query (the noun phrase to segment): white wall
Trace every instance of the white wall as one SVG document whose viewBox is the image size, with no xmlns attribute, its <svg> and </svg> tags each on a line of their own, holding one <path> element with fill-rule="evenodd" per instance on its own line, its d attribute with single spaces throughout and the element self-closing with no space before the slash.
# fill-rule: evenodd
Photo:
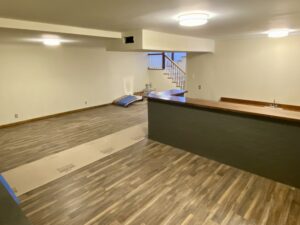
<svg viewBox="0 0 300 225">
<path fill-rule="evenodd" d="M 158 32 L 149 30 L 135 30 L 133 31 L 122 33 L 122 37 L 130 36 L 134 36 L 135 43 L 131 44 L 125 44 L 123 39 L 112 39 L 108 41 L 108 49 L 114 51 L 171 51 L 194 52 L 214 52 L 215 48 L 215 41 L 211 39 L 206 39 L 187 36 L 166 33 L 162 32 Z"/>
<path fill-rule="evenodd" d="M 180 68 L 184 71 L 186 71 L 187 58 L 186 57 L 182 57 L 180 61 L 178 62 L 177 63 Z"/>
<path fill-rule="evenodd" d="M 228 97 L 266 101 L 272 102 L 274 98 L 278 102 L 282 103 L 300 105 L 300 36 L 294 36 L 289 38 L 277 39 L 259 38 L 244 40 L 221 40 L 216 42 L 216 50 L 215 54 L 195 54 L 189 53 L 187 61 L 188 85 L 189 97 L 217 100 L 222 96 Z M 202 86 L 201 90 L 198 89 L 198 85 Z"/>
<path fill-rule="evenodd" d="M 131 31 L 122 33 L 122 38 L 118 39 L 108 39 L 107 44 L 107 49 L 111 51 L 142 51 L 143 49 L 142 44 L 143 46 L 142 39 L 142 30 L 133 30 L 135 31 Z M 126 44 L 124 38 L 129 36 L 133 36 L 134 38 L 134 43 Z"/>
<path fill-rule="evenodd" d="M 206 39 L 187 36 L 178 35 L 166 33 L 147 30 L 143 30 L 142 38 L 143 38 L 143 50 L 160 51 L 172 51 L 195 52 L 214 52 L 215 48 L 215 41 L 211 39 Z"/>
<path fill-rule="evenodd" d="M 77 109 L 92 106 L 110 103 L 114 99 L 124 94 L 123 82 L 123 78 L 130 76 L 134 78 L 134 91 L 138 91 L 144 89 L 145 83 L 149 82 L 147 67 L 147 57 L 145 53 L 131 53 L 107 52 L 102 48 L 95 48 L 68 46 L 63 46 L 56 48 L 51 48 L 40 45 L 19 45 L 0 44 L 0 125 Z M 19 119 L 14 118 L 15 113 L 19 114 Z M 87 106 L 84 101 L 88 102 Z"/>
<path fill-rule="evenodd" d="M 168 79 L 168 75 L 165 75 L 165 70 L 149 70 L 149 79 L 153 89 L 156 91 L 164 91 L 172 89 L 176 89 L 177 88 L 175 83 L 172 82 L 172 79 Z"/>
<path fill-rule="evenodd" d="M 81 27 L 68 26 L 55 24 L 44 23 L 28 21 L 24 20 L 20 20 L 4 18 L 0 18 L 0 27 L 2 28 L 17 29 L 35 31 L 52 32 L 56 33 L 71 34 L 82 35 L 100 37 L 113 38 L 117 38 L 117 39 L 121 38 L 121 33 L 119 32 L 103 30 L 85 28 Z"/>
</svg>

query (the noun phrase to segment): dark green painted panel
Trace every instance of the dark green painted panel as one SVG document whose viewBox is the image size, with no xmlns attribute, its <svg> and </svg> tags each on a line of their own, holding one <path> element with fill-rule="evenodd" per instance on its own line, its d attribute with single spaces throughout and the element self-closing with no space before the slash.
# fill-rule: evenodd
<svg viewBox="0 0 300 225">
<path fill-rule="evenodd" d="M 15 202 L 13 199 L 2 184 L 0 184 L 0 224 L 3 225 L 30 225 L 29 221 L 27 219 L 19 207 Z"/>
<path fill-rule="evenodd" d="M 149 100 L 148 106 L 149 112 L 149 137 L 154 140 L 187 150 L 200 155 L 265 177 L 300 188 L 300 125 L 296 123 L 285 122 L 275 119 L 265 119 L 261 117 L 253 116 L 247 116 L 236 113 L 228 113 L 214 110 L 210 110 L 188 107 Z"/>
</svg>

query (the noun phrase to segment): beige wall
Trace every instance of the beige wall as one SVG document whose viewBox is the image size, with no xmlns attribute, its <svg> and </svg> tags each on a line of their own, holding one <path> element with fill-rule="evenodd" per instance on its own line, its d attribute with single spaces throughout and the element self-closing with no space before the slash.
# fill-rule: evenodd
<svg viewBox="0 0 300 225">
<path fill-rule="evenodd" d="M 134 30 L 136 31 L 131 31 L 122 33 L 122 38 L 118 39 L 109 39 L 107 42 L 107 49 L 111 51 L 142 51 L 143 49 L 142 44 L 143 46 L 142 39 L 142 30 Z M 129 36 L 133 36 L 134 38 L 134 43 L 126 44 L 124 38 Z"/>
<path fill-rule="evenodd" d="M 148 81 L 147 60 L 145 53 L 131 53 L 107 52 L 101 48 L 98 49 L 85 47 L 63 46 L 56 48 L 50 48 L 38 44 L 34 45 L 10 45 L 0 44 L 0 125 L 67 111 L 81 108 L 109 103 L 114 99 L 123 95 L 124 91 L 123 78 L 128 77 L 134 77 L 134 91 L 142 90 Z M 15 113 L 19 114 L 19 119 L 14 118 Z"/>
<path fill-rule="evenodd" d="M 195 52 L 214 52 L 215 48 L 215 41 L 211 39 L 206 39 L 187 36 L 178 35 L 166 33 L 147 30 L 143 30 L 142 39 L 143 37 L 143 49 L 147 50 L 158 51 L 172 51 Z"/>
<path fill-rule="evenodd" d="M 163 91 L 172 89 L 176 89 L 177 88 L 175 83 L 173 83 L 172 79 L 168 79 L 168 75 L 164 74 L 165 72 L 165 70 L 149 70 L 149 82 L 151 83 L 152 87 L 155 91 Z"/>
<path fill-rule="evenodd" d="M 300 36 L 294 36 L 288 38 L 278 39 L 258 38 L 243 40 L 224 40 L 216 42 L 216 50 L 215 54 L 189 54 L 187 62 L 188 82 L 188 86 L 189 96 L 192 97 L 216 100 L 223 96 L 228 97 L 266 101 L 273 101 L 275 98 L 277 102 L 300 105 Z M 202 86 L 201 90 L 198 89 L 198 85 Z"/>
<path fill-rule="evenodd" d="M 125 44 L 123 39 L 112 39 L 108 41 L 108 49 L 114 51 L 172 51 L 195 52 L 214 52 L 215 48 L 215 41 L 211 39 L 206 39 L 179 35 L 153 31 L 149 30 L 134 30 L 136 31 L 126 32 L 122 34 L 123 37 L 130 36 L 134 36 L 135 43 L 131 44 Z"/>
</svg>

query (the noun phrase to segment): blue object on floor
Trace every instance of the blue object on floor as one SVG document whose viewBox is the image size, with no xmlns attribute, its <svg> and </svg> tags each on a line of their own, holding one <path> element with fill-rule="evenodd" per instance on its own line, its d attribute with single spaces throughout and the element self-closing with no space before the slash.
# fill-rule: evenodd
<svg viewBox="0 0 300 225">
<path fill-rule="evenodd" d="M 18 205 L 20 204 L 20 201 L 19 200 L 10 186 L 1 174 L 0 176 L 0 185 L 2 184 L 6 189 L 11 196 Z"/>
<path fill-rule="evenodd" d="M 122 97 L 121 98 L 116 100 L 114 103 L 117 105 L 121 106 L 126 107 L 133 103 L 137 101 L 141 101 L 142 99 L 142 97 L 138 96 L 128 95 L 126 95 Z"/>
</svg>

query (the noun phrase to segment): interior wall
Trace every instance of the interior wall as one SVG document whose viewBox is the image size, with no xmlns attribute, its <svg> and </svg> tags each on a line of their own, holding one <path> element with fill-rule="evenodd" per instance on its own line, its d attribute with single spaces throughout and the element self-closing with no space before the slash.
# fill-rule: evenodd
<svg viewBox="0 0 300 225">
<path fill-rule="evenodd" d="M 165 70 L 149 70 L 149 82 L 151 83 L 152 89 L 154 89 L 156 91 L 164 91 L 172 89 L 177 89 L 176 84 L 171 81 L 173 80 L 168 78 L 168 75 L 164 74 L 166 73 Z"/>
<path fill-rule="evenodd" d="M 211 39 L 206 39 L 187 36 L 178 35 L 161 32 L 159 32 L 148 30 L 142 30 L 142 44 L 144 50 L 157 51 L 176 51 L 181 52 L 179 51 L 186 52 L 215 52 L 215 41 Z"/>
<path fill-rule="evenodd" d="M 130 36 L 134 36 L 134 43 L 129 44 L 125 44 L 123 39 L 110 39 L 108 46 L 108 49 L 112 51 L 166 51 L 189 52 L 214 52 L 215 46 L 215 41 L 211 39 L 198 38 L 194 37 L 172 34 L 162 32 L 158 32 L 149 30 L 135 30 L 131 31 L 122 33 L 122 37 Z"/>
<path fill-rule="evenodd" d="M 131 31 L 122 33 L 122 38 L 118 39 L 109 39 L 107 42 L 107 49 L 111 51 L 142 51 L 143 49 L 142 30 L 133 30 L 135 31 Z M 134 43 L 132 43 L 126 44 L 124 40 L 125 37 L 129 37 L 132 36 L 134 37 Z"/>
<path fill-rule="evenodd" d="M 291 36 L 291 37 L 279 39 L 259 38 L 236 40 L 222 40 L 216 41 L 216 52 L 213 54 L 201 54 L 189 53 L 187 61 L 188 85 L 188 97 L 200 98 L 212 100 L 218 100 L 222 97 L 228 97 L 255 100 L 267 101 L 272 102 L 275 98 L 276 102 L 289 104 L 300 105 L 300 68 L 299 64 L 300 54 L 300 36 Z"/>
<path fill-rule="evenodd" d="M 77 109 L 109 103 L 120 96 L 124 95 L 124 79 L 133 81 L 133 91 L 139 91 L 145 88 L 145 83 L 149 82 L 147 67 L 147 57 L 145 53 L 106 52 L 104 48 L 98 48 L 71 46 L 63 46 L 52 48 L 37 44 L 33 45 L 25 44 L 11 45 L 13 44 L 0 44 L 0 125 L 6 124 Z M 19 118 L 14 118 L 17 113 Z"/>
</svg>

